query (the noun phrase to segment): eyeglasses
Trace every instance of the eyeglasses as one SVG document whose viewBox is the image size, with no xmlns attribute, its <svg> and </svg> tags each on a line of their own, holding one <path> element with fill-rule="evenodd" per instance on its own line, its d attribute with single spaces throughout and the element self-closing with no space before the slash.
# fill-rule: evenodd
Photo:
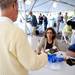
<svg viewBox="0 0 75 75">
<path fill-rule="evenodd" d="M 47 34 L 54 34 L 51 32 L 47 32 Z"/>
</svg>

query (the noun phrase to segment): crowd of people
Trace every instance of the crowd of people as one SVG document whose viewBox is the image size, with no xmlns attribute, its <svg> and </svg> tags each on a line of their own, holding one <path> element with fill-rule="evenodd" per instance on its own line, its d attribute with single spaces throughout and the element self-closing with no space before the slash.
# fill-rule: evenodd
<svg viewBox="0 0 75 75">
<path fill-rule="evenodd" d="M 50 20 L 49 18 L 52 16 L 48 17 L 47 15 L 43 15 L 43 13 L 40 13 L 38 17 L 36 17 L 36 14 L 35 16 L 31 10 L 29 14 L 31 17 L 31 21 L 30 22 L 31 26 L 36 28 L 37 31 L 38 26 L 41 27 L 39 26 L 44 26 L 42 28 L 45 30 L 44 31 L 49 27 L 53 27 L 55 29 L 56 33 L 59 33 L 57 34 L 61 33 L 65 33 L 63 30 L 65 26 L 66 24 L 67 26 L 68 15 L 67 11 L 64 16 L 63 16 L 62 12 L 59 12 L 57 18 L 54 18 L 54 16 L 52 20 L 52 26 L 49 25 L 51 25 L 50 22 L 49 24 Z M 40 30 L 38 30 L 39 32 L 40 34 Z M 67 34 L 63 35 L 66 36 L 66 35 Z M 43 30 L 42 30 L 42 31 L 43 31 Z"/>
<path fill-rule="evenodd" d="M 32 33 L 35 34 L 37 34 L 37 26 L 40 25 L 40 27 L 43 23 L 44 25 L 44 32 L 47 28 L 48 20 L 46 16 L 41 14 L 41 12 L 38 18 L 39 21 L 37 21 L 36 14 L 35 16 L 31 10 L 29 14 L 31 17 L 30 23 L 33 29 Z M 39 32 L 39 31 L 38 30 L 38 32 Z"/>
<path fill-rule="evenodd" d="M 48 22 L 47 18 L 48 19 L 47 17 L 43 15 L 42 17 L 42 14 L 40 14 L 39 19 L 39 24 L 42 24 L 44 21 L 44 26 L 45 34 L 40 41 L 40 42 L 37 47 L 35 53 L 36 51 L 39 55 L 41 52 L 42 51 L 46 52 L 45 51 L 45 50 L 50 49 L 52 49 L 53 46 L 56 46 L 57 50 L 57 51 L 61 50 L 59 45 L 58 44 L 56 35 L 57 36 L 60 32 L 60 27 L 62 26 L 63 27 L 61 31 L 62 31 L 61 34 L 62 32 L 61 39 L 61 40 L 65 41 L 65 43 L 69 45 L 68 49 L 69 50 L 65 53 L 69 56 L 75 57 L 75 35 L 74 37 L 75 33 L 75 30 L 74 32 L 75 28 L 74 24 L 75 24 L 74 20 L 70 19 L 69 21 L 68 17 L 68 13 L 66 11 L 65 16 L 63 16 L 61 12 L 58 14 L 57 21 L 54 21 L 57 23 L 53 23 L 56 25 L 52 27 L 47 27 Z M 57 31 L 55 31 L 54 27 L 57 27 Z"/>
</svg>

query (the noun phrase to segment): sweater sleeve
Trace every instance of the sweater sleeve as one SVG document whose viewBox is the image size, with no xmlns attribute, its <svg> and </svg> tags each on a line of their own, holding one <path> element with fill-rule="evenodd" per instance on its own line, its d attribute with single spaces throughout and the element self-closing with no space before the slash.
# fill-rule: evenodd
<svg viewBox="0 0 75 75">
<path fill-rule="evenodd" d="M 19 59 L 19 61 L 26 69 L 30 70 L 34 70 L 39 69 L 44 66 L 47 62 L 47 55 L 44 53 L 43 53 L 39 55 L 38 55 L 33 51 L 28 42 L 27 35 L 26 35 L 21 31 L 19 31 L 17 40 L 16 41 L 16 52 L 17 56 L 16 54 L 18 61 Z"/>
</svg>

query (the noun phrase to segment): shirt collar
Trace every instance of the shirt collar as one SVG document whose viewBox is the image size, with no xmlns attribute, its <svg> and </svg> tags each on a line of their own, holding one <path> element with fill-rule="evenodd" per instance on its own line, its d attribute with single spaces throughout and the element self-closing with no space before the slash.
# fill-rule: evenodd
<svg viewBox="0 0 75 75">
<path fill-rule="evenodd" d="M 6 22 L 4 21 L 9 22 L 13 23 L 13 21 L 9 18 L 8 17 L 0 16 L 0 22 Z"/>
</svg>

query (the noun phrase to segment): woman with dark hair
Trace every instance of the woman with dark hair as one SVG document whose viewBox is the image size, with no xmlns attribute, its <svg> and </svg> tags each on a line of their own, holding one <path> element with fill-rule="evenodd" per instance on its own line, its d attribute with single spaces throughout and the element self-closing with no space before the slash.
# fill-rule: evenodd
<svg viewBox="0 0 75 75">
<path fill-rule="evenodd" d="M 58 49 L 58 43 L 56 39 L 56 34 L 55 30 L 51 27 L 47 28 L 47 29 L 45 33 L 44 38 L 43 36 L 39 43 L 37 49 L 36 47 L 36 52 L 38 53 L 42 53 L 41 52 L 42 49 L 45 53 L 45 50 L 50 49 L 52 49 L 55 45 Z"/>
</svg>

